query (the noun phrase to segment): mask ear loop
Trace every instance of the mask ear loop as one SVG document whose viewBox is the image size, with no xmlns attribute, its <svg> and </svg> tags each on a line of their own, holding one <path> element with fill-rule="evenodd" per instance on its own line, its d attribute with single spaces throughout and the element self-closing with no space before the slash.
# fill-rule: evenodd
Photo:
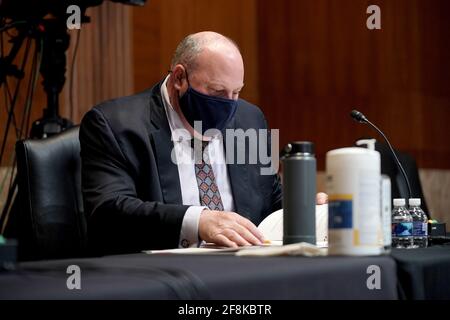
<svg viewBox="0 0 450 320">
<path fill-rule="evenodd" d="M 182 64 L 182 65 L 184 68 L 185 73 L 186 77 L 186 81 L 187 81 L 189 87 L 191 87 L 189 80 L 189 78 L 186 66 Z"/>
</svg>

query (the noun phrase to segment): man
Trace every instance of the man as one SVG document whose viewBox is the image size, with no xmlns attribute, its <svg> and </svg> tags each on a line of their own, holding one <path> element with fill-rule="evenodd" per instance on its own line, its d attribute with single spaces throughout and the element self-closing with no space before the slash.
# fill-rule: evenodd
<svg viewBox="0 0 450 320">
<path fill-rule="evenodd" d="M 203 241 L 231 247 L 261 244 L 265 240 L 255 225 L 281 206 L 282 194 L 278 174 L 261 175 L 261 163 L 226 163 L 227 148 L 223 137 L 226 129 L 267 129 L 263 113 L 255 106 L 237 97 L 244 84 L 244 68 L 241 55 L 235 43 L 222 35 L 212 32 L 202 32 L 186 37 L 178 46 L 172 60 L 170 72 L 166 78 L 152 88 L 139 94 L 106 102 L 95 107 L 84 116 L 80 130 L 82 169 L 82 185 L 85 207 L 88 217 L 89 242 L 97 252 L 108 253 L 127 252 L 151 249 L 197 246 Z M 192 152 L 192 146 L 200 146 L 200 152 Z M 201 121 L 202 128 L 197 129 L 195 121 Z"/>
</svg>

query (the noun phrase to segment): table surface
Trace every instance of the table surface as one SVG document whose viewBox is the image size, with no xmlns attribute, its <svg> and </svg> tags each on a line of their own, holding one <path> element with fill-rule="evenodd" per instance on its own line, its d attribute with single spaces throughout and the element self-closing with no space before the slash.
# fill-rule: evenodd
<svg viewBox="0 0 450 320">
<path fill-rule="evenodd" d="M 397 266 L 397 275 L 400 286 L 400 297 L 408 299 L 450 299 L 450 245 L 441 245 L 424 248 L 405 250 L 398 249 L 392 251 L 391 256 L 395 259 Z"/>
<path fill-rule="evenodd" d="M 159 255 L 134 254 L 93 258 L 41 261 L 20 263 L 17 270 L 0 273 L 0 299 L 198 299 L 373 299 L 398 299 L 396 263 L 391 256 L 361 257 L 341 257 L 337 256 L 319 257 L 239 257 L 224 254 L 210 255 Z M 78 265 L 81 270 L 81 290 L 68 290 L 66 283 L 69 276 L 66 272 L 68 265 Z M 380 289 L 369 289 L 367 283 L 369 276 L 368 267 L 374 265 L 380 268 Z"/>
</svg>

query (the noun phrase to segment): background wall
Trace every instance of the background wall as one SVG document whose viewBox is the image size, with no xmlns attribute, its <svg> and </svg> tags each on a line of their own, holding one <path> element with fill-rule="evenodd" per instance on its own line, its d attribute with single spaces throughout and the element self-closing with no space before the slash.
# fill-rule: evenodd
<svg viewBox="0 0 450 320">
<path fill-rule="evenodd" d="M 214 30 L 233 38 L 240 46 L 246 67 L 245 84 L 242 97 L 260 106 L 265 113 L 271 127 L 281 129 L 281 146 L 292 140 L 312 140 L 316 144 L 320 170 L 324 170 L 324 154 L 330 149 L 350 145 L 361 136 L 378 137 L 372 130 L 351 120 L 348 114 L 355 106 L 383 129 L 397 149 L 412 154 L 417 160 L 429 205 L 435 216 L 450 221 L 446 215 L 450 206 L 450 146 L 447 119 L 450 115 L 450 19 L 446 16 L 450 10 L 450 0 L 376 0 L 370 1 L 340 0 L 151 0 L 143 7 L 132 8 L 106 2 L 99 8 L 90 9 L 93 22 L 82 29 L 75 81 L 76 101 L 73 110 L 68 109 L 67 90 L 63 98 L 63 111 L 77 122 L 92 105 L 105 99 L 142 90 L 153 85 L 167 74 L 171 56 L 178 42 L 187 34 L 203 30 Z M 366 7 L 371 4 L 380 5 L 382 30 L 371 31 L 366 28 Z M 38 97 L 33 117 L 39 117 L 42 100 Z M 3 106 L 0 110 L 0 124 L 4 122 Z"/>
<path fill-rule="evenodd" d="M 203 30 L 214 30 L 233 38 L 241 48 L 246 69 L 245 84 L 242 97 L 261 106 L 271 127 L 280 129 L 280 147 L 293 140 L 312 140 L 316 144 L 319 168 L 324 171 L 324 157 L 327 150 L 351 145 L 362 136 L 379 137 L 369 128 L 351 120 L 348 113 L 354 108 L 358 108 L 383 129 L 397 149 L 415 156 L 418 164 L 426 198 L 434 218 L 450 222 L 450 155 L 449 130 L 445 121 L 450 115 L 450 20 L 445 16 L 450 9 L 450 2 L 445 0 L 356 1 L 352 0 L 163 0 L 153 0 L 143 8 L 133 8 L 134 78 L 135 90 L 141 90 L 154 84 L 166 74 L 172 53 L 179 41 L 187 34 Z M 382 30 L 371 31 L 366 28 L 366 9 L 372 3 L 381 7 Z M 323 173 L 318 174 L 318 187 L 323 190 Z"/>
<path fill-rule="evenodd" d="M 447 73 L 450 69 L 450 20 L 443 15 L 450 7 L 449 1 L 351 1 L 303 1 L 293 0 L 276 2 L 265 0 L 259 2 L 259 27 L 260 79 L 271 79 L 259 83 L 260 92 L 265 93 L 261 104 L 274 126 L 283 128 L 282 140 L 286 142 L 294 137 L 315 140 L 321 157 L 329 149 L 352 143 L 358 136 L 373 135 L 373 131 L 350 120 L 348 114 L 353 107 L 357 107 L 382 128 L 398 149 L 412 154 L 417 160 L 420 167 L 450 169 L 450 147 L 445 117 L 449 115 L 450 101 L 450 78 Z M 371 31 L 366 28 L 366 7 L 374 2 L 380 6 L 382 14 L 382 31 Z M 278 112 L 274 105 L 283 107 L 283 112 Z"/>
<path fill-rule="evenodd" d="M 310 139 L 316 143 L 321 169 L 325 152 L 333 148 L 352 144 L 361 135 L 374 135 L 373 131 L 352 121 L 348 114 L 354 106 L 360 109 L 384 130 L 396 147 L 415 156 L 420 167 L 450 169 L 450 143 L 445 118 L 450 115 L 450 20 L 445 16 L 450 8 L 450 2 L 445 0 L 356 1 L 352 0 L 214 0 L 152 0 L 145 8 L 134 8 L 134 77 L 136 91 L 154 84 L 166 74 L 172 53 L 179 41 L 187 34 L 202 30 L 215 30 L 233 38 L 241 48 L 246 68 L 245 87 L 241 96 L 262 107 L 272 128 L 281 128 L 281 145 L 293 139 Z M 366 6 L 377 3 L 381 7 L 382 30 L 371 31 L 366 28 Z"/>
<path fill-rule="evenodd" d="M 133 9 L 134 79 L 136 90 L 141 90 L 150 86 L 162 79 L 167 73 L 172 55 L 179 41 L 189 34 L 204 30 L 212 30 L 227 35 L 237 42 L 242 52 L 245 65 L 245 85 L 244 94 L 245 98 L 255 103 L 260 102 L 258 72 L 259 68 L 258 7 L 259 0 L 216 0 L 212 1 L 198 0 L 154 0 L 144 7 Z"/>
</svg>

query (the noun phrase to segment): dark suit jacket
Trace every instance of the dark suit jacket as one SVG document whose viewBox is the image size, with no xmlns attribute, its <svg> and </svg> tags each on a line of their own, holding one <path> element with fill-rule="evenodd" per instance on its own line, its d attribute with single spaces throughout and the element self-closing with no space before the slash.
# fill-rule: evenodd
<svg viewBox="0 0 450 320">
<path fill-rule="evenodd" d="M 173 145 L 160 91 L 161 82 L 150 89 L 138 94 L 105 102 L 96 106 L 85 115 L 81 124 L 80 135 L 82 166 L 82 187 L 85 209 L 88 216 L 89 243 L 96 253 L 111 253 L 130 252 L 148 249 L 177 248 L 183 218 L 188 206 L 183 205 L 177 166 L 171 160 L 171 153 Z M 228 164 L 228 169 L 236 212 L 258 224 L 271 212 L 281 208 L 281 189 L 278 175 L 260 175 L 261 164 Z M 265 129 L 267 125 L 262 112 L 255 106 L 243 100 L 239 100 L 236 115 L 226 128 L 257 129 Z"/>
</svg>

